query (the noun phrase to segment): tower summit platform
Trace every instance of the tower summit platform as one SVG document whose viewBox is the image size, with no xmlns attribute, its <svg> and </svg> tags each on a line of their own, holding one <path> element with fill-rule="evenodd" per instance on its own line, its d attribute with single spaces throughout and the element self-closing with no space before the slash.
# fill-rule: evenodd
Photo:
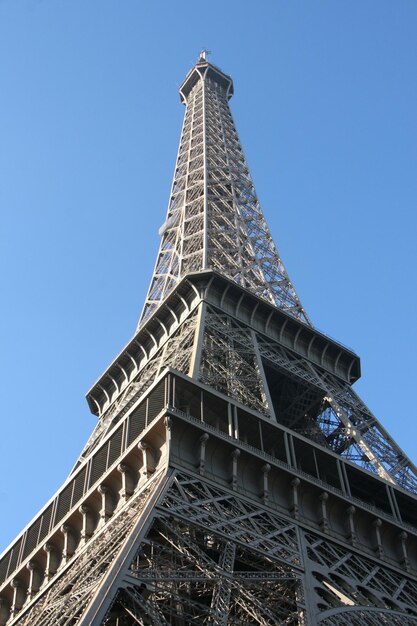
<svg viewBox="0 0 417 626">
<path fill-rule="evenodd" d="M 198 61 L 188 73 L 180 87 L 179 90 L 181 101 L 186 104 L 188 96 L 197 82 L 200 80 L 210 79 L 218 83 L 225 91 L 229 100 L 231 98 L 234 92 L 232 78 L 222 72 L 219 68 L 212 64 L 207 59 L 207 51 L 203 50 L 200 54 Z"/>
</svg>

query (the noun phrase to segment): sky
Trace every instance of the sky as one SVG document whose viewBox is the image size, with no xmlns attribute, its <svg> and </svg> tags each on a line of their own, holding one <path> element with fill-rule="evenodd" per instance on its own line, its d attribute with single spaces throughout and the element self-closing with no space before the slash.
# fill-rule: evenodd
<svg viewBox="0 0 417 626">
<path fill-rule="evenodd" d="M 203 47 L 211 51 L 210 60 L 233 77 L 236 92 L 230 104 L 266 219 L 295 288 L 316 327 L 355 350 L 362 358 L 362 377 L 354 387 L 402 448 L 417 462 L 416 380 L 417 88 L 417 3 L 413 0 L 276 0 L 211 2 L 116 0 L 0 0 L 0 289 L 2 322 L 0 326 L 0 552 L 10 543 L 64 481 L 95 424 L 84 395 L 134 333 L 150 280 L 159 243 L 158 228 L 164 221 L 184 111 L 177 89 Z"/>
</svg>

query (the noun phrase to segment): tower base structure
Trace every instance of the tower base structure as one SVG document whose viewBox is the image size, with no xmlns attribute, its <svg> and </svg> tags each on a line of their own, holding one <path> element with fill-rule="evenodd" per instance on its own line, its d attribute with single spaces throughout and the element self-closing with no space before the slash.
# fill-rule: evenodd
<svg viewBox="0 0 417 626">
<path fill-rule="evenodd" d="M 330 374 L 322 367 L 321 379 L 328 377 L 326 389 L 303 379 L 300 372 L 313 372 L 317 365 L 293 351 L 298 329 L 281 334 L 281 344 L 271 338 L 284 322 L 266 314 L 260 301 L 256 311 L 243 303 L 253 296 L 242 291 L 228 303 L 223 278 L 206 273 L 187 280 L 172 295 L 166 306 L 173 312 L 172 332 L 157 335 L 156 329 L 168 324 L 161 309 L 152 340 L 152 320 L 147 325 L 148 344 L 141 344 L 149 359 L 116 398 L 110 398 L 111 375 L 105 373 L 88 395 L 98 403 L 108 384 L 106 403 L 99 426 L 66 483 L 1 561 L 3 577 L 0 624 L 10 626 L 132 626 L 136 624 L 257 624 L 382 626 L 413 626 L 417 624 L 417 542 L 415 496 L 400 487 L 342 457 L 318 440 L 321 429 L 298 432 L 278 421 L 276 413 L 293 420 L 295 405 L 306 421 L 306 399 L 318 407 L 317 395 L 329 405 Z M 348 351 L 331 360 L 333 341 L 317 333 L 315 342 L 330 342 L 325 349 L 328 370 L 338 367 L 338 384 L 350 389 L 341 379 L 358 371 L 357 357 Z M 269 319 L 268 355 L 256 362 L 256 353 L 266 354 L 259 327 Z M 288 380 L 294 381 L 298 370 L 297 394 L 289 395 Z M 274 351 L 282 360 L 271 374 Z M 240 302 L 243 309 L 231 315 L 232 303 Z M 291 340 L 293 357 L 284 363 Z M 126 350 L 117 357 L 121 368 Z M 284 399 L 293 408 L 283 412 Z M 228 378 L 221 372 L 226 361 Z M 302 326 L 307 334 L 318 332 Z M 244 316 L 253 326 L 242 324 Z"/>
</svg>

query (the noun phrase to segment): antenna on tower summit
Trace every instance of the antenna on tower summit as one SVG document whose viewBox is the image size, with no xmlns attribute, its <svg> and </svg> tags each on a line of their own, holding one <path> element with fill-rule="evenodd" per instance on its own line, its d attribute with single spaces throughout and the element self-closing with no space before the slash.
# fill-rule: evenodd
<svg viewBox="0 0 417 626">
<path fill-rule="evenodd" d="M 204 49 L 201 50 L 199 57 L 199 61 L 203 60 L 206 61 L 207 61 L 207 56 L 212 52 L 208 50 L 204 48 Z"/>
</svg>

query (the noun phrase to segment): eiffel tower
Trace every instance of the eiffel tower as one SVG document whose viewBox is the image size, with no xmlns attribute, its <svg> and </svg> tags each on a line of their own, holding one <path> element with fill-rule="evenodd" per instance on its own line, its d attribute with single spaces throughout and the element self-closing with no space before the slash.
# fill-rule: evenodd
<svg viewBox="0 0 417 626">
<path fill-rule="evenodd" d="M 358 355 L 317 330 L 312 324 L 286 272 L 265 221 L 227 103 L 233 94 L 233 80 L 208 61 L 204 51 L 179 88 L 186 109 L 166 219 L 160 231 L 161 245 L 137 332 L 87 394 L 88 404 L 99 421 L 66 482 L 0 558 L 0 626 L 262 625 L 311 626 L 417 626 L 417 472 L 414 466 L 351 387 L 361 374 Z"/>
</svg>

